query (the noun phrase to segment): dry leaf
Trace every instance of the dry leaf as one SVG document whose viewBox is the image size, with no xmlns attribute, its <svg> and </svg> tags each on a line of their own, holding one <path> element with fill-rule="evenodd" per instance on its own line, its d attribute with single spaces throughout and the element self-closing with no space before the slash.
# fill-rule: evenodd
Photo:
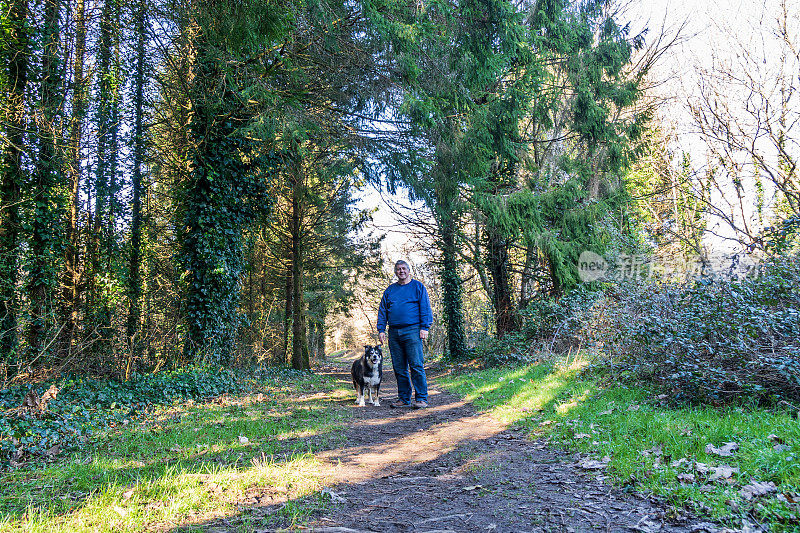
<svg viewBox="0 0 800 533">
<path fill-rule="evenodd" d="M 695 470 L 699 473 L 707 473 L 709 472 L 709 468 L 706 464 L 697 462 L 699 463 L 695 463 Z"/>
<path fill-rule="evenodd" d="M 719 449 L 711 444 L 706 445 L 705 450 L 706 454 L 712 454 L 724 457 L 729 457 L 733 455 L 733 452 L 737 451 L 739 448 L 738 444 L 734 442 L 724 443 Z"/>
<path fill-rule="evenodd" d="M 243 436 L 238 436 L 238 440 L 241 445 L 243 445 L 248 444 L 249 440 L 247 437 Z"/>
<path fill-rule="evenodd" d="M 657 457 L 663 455 L 663 448 L 660 444 L 655 446 L 650 449 L 640 451 L 640 454 L 646 457 L 655 456 Z"/>
<path fill-rule="evenodd" d="M 577 441 L 578 440 L 590 437 L 591 435 L 584 433 L 579 433 L 574 436 L 574 437 Z"/>
<path fill-rule="evenodd" d="M 463 487 L 462 490 L 467 492 L 477 490 L 483 488 L 483 486 L 481 485 L 475 485 L 471 486 Z"/>
<path fill-rule="evenodd" d="M 173 447 L 172 449 L 171 447 L 169 451 L 177 453 L 179 453 L 181 452 L 181 448 L 179 447 Z"/>
<path fill-rule="evenodd" d="M 613 413 L 614 409 L 613 408 L 608 410 L 600 412 L 599 415 L 609 415 Z"/>
<path fill-rule="evenodd" d="M 681 473 L 676 476 L 678 480 L 682 483 L 694 483 L 695 481 L 695 475 L 690 473 Z"/>
<path fill-rule="evenodd" d="M 748 501 L 755 497 L 778 491 L 776 485 L 772 482 L 761 483 L 753 481 L 742 488 L 739 492 L 742 497 Z"/>
<path fill-rule="evenodd" d="M 608 464 L 611 461 L 610 457 L 606 456 L 599 461 L 590 459 L 584 459 L 579 462 L 578 465 L 580 467 L 587 470 L 598 470 L 607 468 Z"/>
<path fill-rule="evenodd" d="M 637 404 L 631 404 L 627 409 L 627 411 L 636 411 L 640 410 L 641 406 Z"/>
<path fill-rule="evenodd" d="M 773 449 L 778 452 L 790 451 L 791 447 L 791 446 L 784 444 L 777 444 L 773 446 Z"/>
<path fill-rule="evenodd" d="M 128 500 L 133 496 L 134 492 L 133 488 L 129 490 L 125 491 L 122 495 L 123 500 Z"/>
<path fill-rule="evenodd" d="M 772 441 L 776 443 L 781 444 L 785 442 L 784 440 L 775 434 L 770 434 L 767 438 Z"/>
<path fill-rule="evenodd" d="M 59 445 L 55 445 L 47 450 L 46 450 L 45 454 L 50 457 L 52 457 L 59 454 L 61 450 L 61 449 Z"/>
<path fill-rule="evenodd" d="M 677 460 L 676 460 L 671 463 L 670 466 L 674 468 L 677 468 L 690 461 L 689 460 L 688 458 L 682 458 Z"/>
<path fill-rule="evenodd" d="M 129 511 L 117 505 L 114 505 L 113 508 L 121 517 L 125 517 L 129 512 Z"/>
<path fill-rule="evenodd" d="M 712 473 L 708 480 L 712 482 L 716 481 L 720 481 L 732 483 L 733 482 L 732 478 L 733 474 L 738 473 L 739 469 L 735 467 L 731 467 L 727 465 L 722 465 L 718 466 L 709 468 Z"/>
</svg>

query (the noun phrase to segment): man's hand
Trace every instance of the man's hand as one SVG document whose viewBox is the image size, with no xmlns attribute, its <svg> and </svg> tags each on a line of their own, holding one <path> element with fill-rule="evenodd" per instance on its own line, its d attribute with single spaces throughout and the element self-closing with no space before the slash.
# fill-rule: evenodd
<svg viewBox="0 0 800 533">
<path fill-rule="evenodd" d="M 378 335 L 379 342 L 382 344 L 385 344 L 386 340 L 386 333 L 384 332 L 379 332 Z"/>
<path fill-rule="evenodd" d="M 420 332 L 420 339 L 424 341 L 428 338 L 429 331 L 427 330 L 421 329 Z"/>
</svg>

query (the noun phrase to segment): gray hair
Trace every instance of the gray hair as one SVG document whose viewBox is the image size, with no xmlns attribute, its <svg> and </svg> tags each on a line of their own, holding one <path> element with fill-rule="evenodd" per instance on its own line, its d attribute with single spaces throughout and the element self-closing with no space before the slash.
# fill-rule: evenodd
<svg viewBox="0 0 800 533">
<path fill-rule="evenodd" d="M 409 272 L 411 269 L 409 265 L 406 261 L 402 260 L 397 260 L 399 261 L 396 261 L 394 266 L 395 270 L 398 266 L 402 265 L 407 266 L 405 267 L 409 269 Z"/>
</svg>

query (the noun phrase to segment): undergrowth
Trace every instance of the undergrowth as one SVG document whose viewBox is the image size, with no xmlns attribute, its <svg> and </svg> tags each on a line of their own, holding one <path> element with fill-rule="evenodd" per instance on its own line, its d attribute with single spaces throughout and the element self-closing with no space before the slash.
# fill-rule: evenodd
<svg viewBox="0 0 800 533">
<path fill-rule="evenodd" d="M 20 386 L 0 391 L 0 469 L 8 467 L 11 462 L 17 463 L 34 459 L 46 459 L 65 451 L 73 450 L 85 444 L 95 436 L 128 420 L 146 414 L 155 407 L 189 400 L 199 401 L 225 394 L 236 394 L 248 386 L 248 382 L 293 376 L 297 370 L 261 368 L 246 371 L 207 367 L 188 367 L 179 370 L 137 375 L 125 382 L 76 376 L 67 376 L 48 382 Z M 32 390 L 39 396 L 52 385 L 59 389 L 56 398 L 48 402 L 45 411 L 40 413 L 35 410 L 18 410 L 28 392 Z"/>
<path fill-rule="evenodd" d="M 268 370 L 236 374 L 215 369 L 194 369 L 158 377 L 142 377 L 131 383 L 113 385 L 106 390 L 90 380 L 63 381 L 67 392 L 47 407 L 53 411 L 51 422 L 72 412 L 67 400 L 80 401 L 81 409 L 96 411 L 90 418 L 94 437 L 57 456 L 32 455 L 21 465 L 0 472 L 0 484 L 14 489 L 0 492 L 0 531 L 137 531 L 150 528 L 170 529 L 179 524 L 212 524 L 220 518 L 245 530 L 297 523 L 329 502 L 321 488 L 325 480 L 313 453 L 339 444 L 346 415 L 345 403 L 331 402 L 330 397 L 349 397 L 349 391 L 339 390 L 332 379 L 301 372 Z M 270 507 L 270 499 L 287 504 Z M 329 393 L 328 398 L 315 395 L 319 390 Z"/>
</svg>

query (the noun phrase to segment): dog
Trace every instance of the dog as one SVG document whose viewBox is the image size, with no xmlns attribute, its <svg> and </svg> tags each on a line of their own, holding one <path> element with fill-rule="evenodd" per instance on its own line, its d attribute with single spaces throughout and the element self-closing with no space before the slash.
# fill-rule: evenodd
<svg viewBox="0 0 800 533">
<path fill-rule="evenodd" d="M 357 394 L 356 406 L 365 406 L 365 391 L 369 390 L 370 403 L 376 406 L 380 406 L 379 397 L 379 390 L 382 378 L 382 350 L 380 346 L 374 346 L 364 345 L 365 351 L 363 356 L 353 362 L 351 373 L 354 387 Z"/>
</svg>

